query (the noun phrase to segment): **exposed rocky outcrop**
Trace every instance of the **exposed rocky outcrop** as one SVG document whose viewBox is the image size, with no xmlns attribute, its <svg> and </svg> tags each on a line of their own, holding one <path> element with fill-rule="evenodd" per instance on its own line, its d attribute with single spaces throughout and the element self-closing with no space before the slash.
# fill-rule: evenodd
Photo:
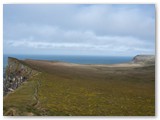
<svg viewBox="0 0 160 120">
<path fill-rule="evenodd" d="M 18 60 L 19 59 L 9 57 L 8 60 L 8 65 L 5 71 L 3 87 L 3 92 L 5 96 L 8 92 L 12 92 L 17 88 L 24 82 L 26 81 L 32 76 L 38 72 L 32 69 L 32 68 L 28 66 L 24 63 L 22 62 L 24 61 Z"/>
<path fill-rule="evenodd" d="M 134 57 L 132 61 L 134 63 L 146 64 L 151 65 L 155 64 L 155 55 L 138 55 Z"/>
</svg>

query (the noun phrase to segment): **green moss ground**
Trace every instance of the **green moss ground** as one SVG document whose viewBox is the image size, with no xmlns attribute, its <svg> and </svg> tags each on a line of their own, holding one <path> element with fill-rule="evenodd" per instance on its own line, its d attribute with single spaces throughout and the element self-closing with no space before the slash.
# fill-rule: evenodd
<svg viewBox="0 0 160 120">
<path fill-rule="evenodd" d="M 45 71 L 45 70 L 36 76 L 32 78 L 25 83 L 12 93 L 11 93 L 4 97 L 4 115 L 46 115 L 55 116 L 59 115 L 76 116 L 134 116 L 155 116 L 155 77 L 154 66 L 141 68 L 127 69 L 122 68 L 118 70 L 113 70 L 111 73 L 107 72 L 94 74 L 91 72 L 80 74 L 74 74 L 74 71 L 70 71 L 70 74 L 50 73 Z M 103 68 L 107 71 L 108 68 Z"/>
</svg>

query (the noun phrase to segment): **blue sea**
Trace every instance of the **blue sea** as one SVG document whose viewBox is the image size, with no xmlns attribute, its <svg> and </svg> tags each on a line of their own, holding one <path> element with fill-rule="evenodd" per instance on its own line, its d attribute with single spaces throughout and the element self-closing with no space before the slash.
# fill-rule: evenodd
<svg viewBox="0 0 160 120">
<path fill-rule="evenodd" d="M 4 69 L 7 65 L 8 59 L 8 57 L 14 57 L 22 60 L 27 59 L 43 60 L 47 60 L 60 61 L 73 63 L 84 64 L 110 64 L 121 63 L 130 62 L 133 58 L 133 56 L 91 56 L 69 55 L 70 56 L 66 55 L 12 55 L 14 54 L 10 55 L 5 55 L 7 54 L 3 55 L 3 67 Z"/>
</svg>

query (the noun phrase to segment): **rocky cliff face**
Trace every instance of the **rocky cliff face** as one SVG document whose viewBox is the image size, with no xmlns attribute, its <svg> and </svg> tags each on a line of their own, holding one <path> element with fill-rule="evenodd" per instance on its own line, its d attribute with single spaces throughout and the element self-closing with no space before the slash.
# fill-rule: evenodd
<svg viewBox="0 0 160 120">
<path fill-rule="evenodd" d="M 8 65 L 5 72 L 3 87 L 3 92 L 5 96 L 8 92 L 9 92 L 13 91 L 20 86 L 23 82 L 27 81 L 30 77 L 37 73 L 38 72 L 34 70 L 28 66 L 24 63 L 22 62 L 24 61 L 18 60 L 19 59 L 9 57 L 8 60 Z"/>
<path fill-rule="evenodd" d="M 148 64 L 155 64 L 155 56 L 153 55 L 138 55 L 134 57 L 132 61 L 133 63 L 137 63 Z"/>
</svg>

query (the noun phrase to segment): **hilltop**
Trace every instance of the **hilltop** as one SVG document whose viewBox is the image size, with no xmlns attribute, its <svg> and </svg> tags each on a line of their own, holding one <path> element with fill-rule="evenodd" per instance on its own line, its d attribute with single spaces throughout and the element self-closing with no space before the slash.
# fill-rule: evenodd
<svg viewBox="0 0 160 120">
<path fill-rule="evenodd" d="M 154 66 L 155 62 L 155 56 L 153 55 L 138 55 L 133 58 L 133 62 L 136 63 L 149 64 L 153 64 Z"/>
<path fill-rule="evenodd" d="M 29 60 L 19 60 L 15 58 L 9 58 L 8 62 L 9 66 L 7 70 L 7 77 L 8 82 L 5 83 L 5 89 L 7 93 L 4 97 L 4 116 L 13 115 L 47 115 L 51 116 L 60 115 L 74 116 L 89 115 L 93 116 L 98 115 L 105 116 L 103 115 L 114 116 L 112 115 L 121 116 L 125 115 L 130 116 L 139 116 L 137 115 L 151 116 L 155 115 L 155 72 L 154 57 L 148 56 L 139 56 L 134 57 L 132 61 L 128 63 L 106 65 L 108 64 L 91 64 L 89 65 L 68 63 L 55 61 L 35 60 L 27 59 Z"/>
</svg>

